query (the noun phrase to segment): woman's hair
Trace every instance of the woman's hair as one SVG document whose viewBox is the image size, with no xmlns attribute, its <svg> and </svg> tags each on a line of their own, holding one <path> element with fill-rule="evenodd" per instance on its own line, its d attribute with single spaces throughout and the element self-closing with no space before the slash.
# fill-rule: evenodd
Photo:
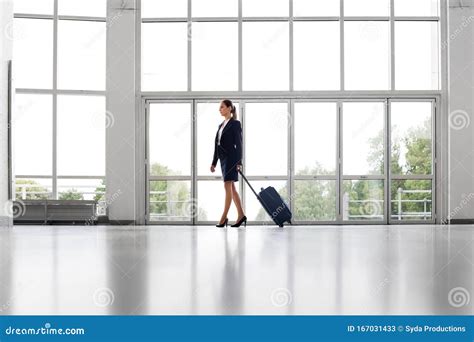
<svg viewBox="0 0 474 342">
<path fill-rule="evenodd" d="M 232 119 L 238 119 L 236 108 L 233 104 L 231 100 L 227 99 L 226 99 L 222 101 L 227 107 L 231 107 Z"/>
</svg>

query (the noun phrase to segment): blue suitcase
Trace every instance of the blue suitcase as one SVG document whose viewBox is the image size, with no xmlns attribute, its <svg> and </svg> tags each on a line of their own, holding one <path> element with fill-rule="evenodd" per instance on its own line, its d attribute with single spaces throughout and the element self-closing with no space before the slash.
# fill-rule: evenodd
<svg viewBox="0 0 474 342">
<path fill-rule="evenodd" d="M 283 227 L 285 222 L 291 223 L 292 214 L 288 206 L 278 193 L 274 187 L 270 186 L 266 188 L 262 188 L 258 195 L 250 184 L 248 180 L 242 172 L 238 170 L 241 175 L 246 182 L 254 193 L 262 205 L 265 210 L 268 214 L 279 227 Z"/>
</svg>

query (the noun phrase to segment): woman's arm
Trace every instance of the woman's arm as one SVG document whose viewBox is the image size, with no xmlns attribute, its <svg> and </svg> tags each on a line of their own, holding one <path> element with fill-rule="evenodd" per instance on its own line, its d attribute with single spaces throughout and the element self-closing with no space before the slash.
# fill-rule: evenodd
<svg viewBox="0 0 474 342">
<path fill-rule="evenodd" d="M 241 122 L 237 120 L 236 121 L 234 135 L 234 143 L 236 147 L 237 159 L 237 165 L 242 165 L 242 142 L 243 138 L 242 137 L 242 129 Z"/>
<path fill-rule="evenodd" d="M 216 136 L 214 143 L 214 151 L 212 163 L 211 165 L 216 166 L 217 164 L 218 157 L 217 152 L 217 133 Z"/>
</svg>

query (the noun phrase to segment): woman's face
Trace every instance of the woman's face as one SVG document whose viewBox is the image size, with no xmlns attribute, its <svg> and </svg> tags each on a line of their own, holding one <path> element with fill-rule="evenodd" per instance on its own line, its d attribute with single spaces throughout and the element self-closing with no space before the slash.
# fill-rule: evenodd
<svg viewBox="0 0 474 342">
<path fill-rule="evenodd" d="M 221 101 L 219 110 L 221 115 L 221 116 L 225 116 L 229 115 L 231 111 L 231 107 L 227 107 L 223 101 L 222 103 Z"/>
</svg>

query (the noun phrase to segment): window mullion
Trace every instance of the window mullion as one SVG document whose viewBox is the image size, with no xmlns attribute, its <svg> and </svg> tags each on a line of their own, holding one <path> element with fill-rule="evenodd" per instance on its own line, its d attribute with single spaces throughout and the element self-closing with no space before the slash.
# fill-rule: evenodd
<svg viewBox="0 0 474 342">
<path fill-rule="evenodd" d="M 52 159 L 53 163 L 52 168 L 52 193 L 53 199 L 58 199 L 57 182 L 57 72 L 58 40 L 58 0 L 54 0 L 53 28 L 53 91 L 52 95 L 53 105 L 53 121 L 52 134 L 53 144 Z"/>
</svg>

